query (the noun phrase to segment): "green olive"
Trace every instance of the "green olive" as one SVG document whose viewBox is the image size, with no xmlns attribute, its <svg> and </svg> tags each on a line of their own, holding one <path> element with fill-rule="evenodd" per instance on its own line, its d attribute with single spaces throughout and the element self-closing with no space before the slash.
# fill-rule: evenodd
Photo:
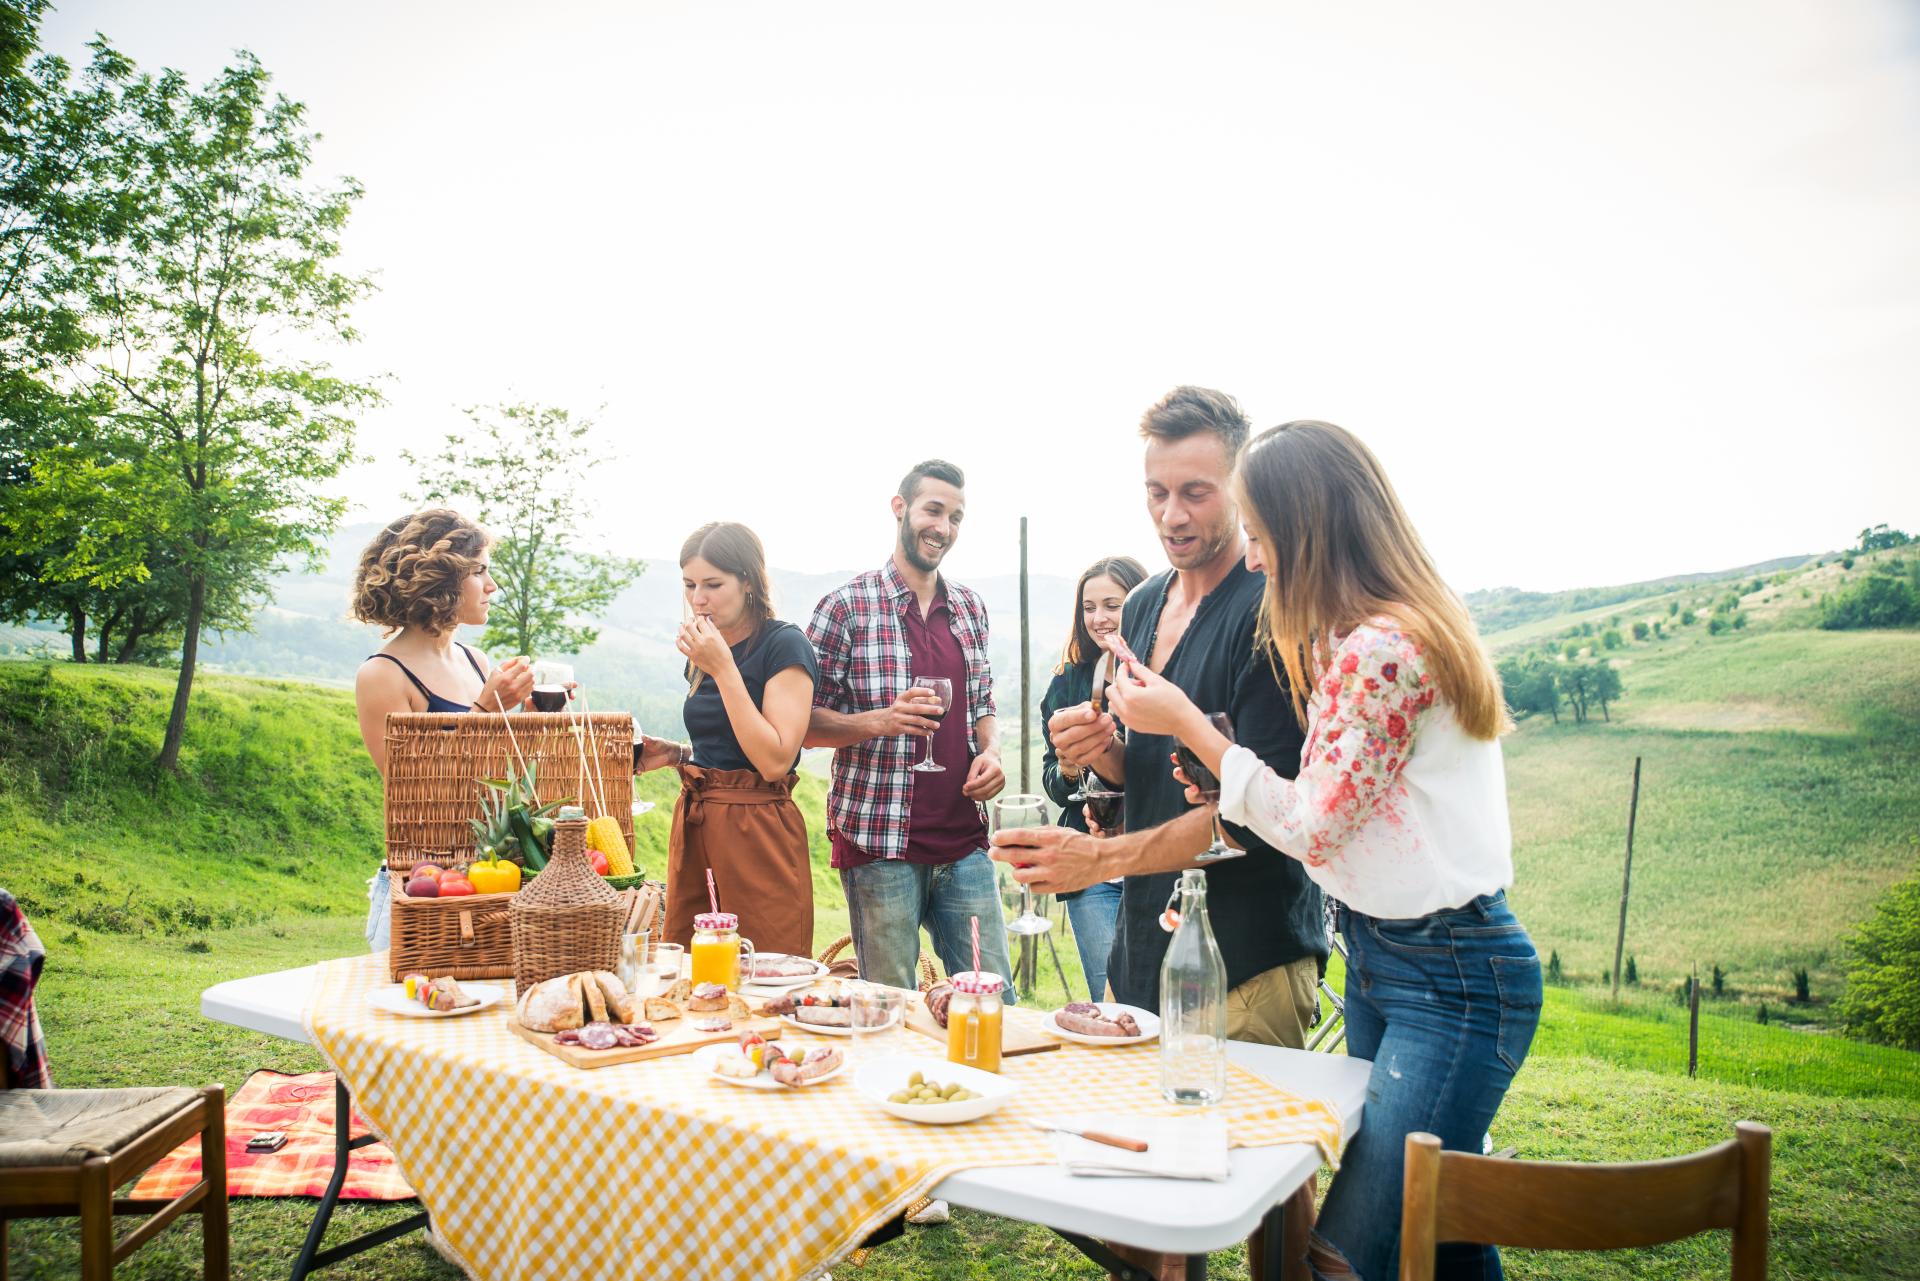
<svg viewBox="0 0 1920 1281">
<path fill-rule="evenodd" d="M 903 1104 L 911 1102 L 911 1098 L 905 1091 L 901 1091 L 889 1096 L 888 1102 L 896 1104 Z"/>
<path fill-rule="evenodd" d="M 916 1070 L 909 1076 L 907 1084 L 911 1087 L 917 1087 L 924 1083 L 924 1077 L 921 1071 Z"/>
</svg>

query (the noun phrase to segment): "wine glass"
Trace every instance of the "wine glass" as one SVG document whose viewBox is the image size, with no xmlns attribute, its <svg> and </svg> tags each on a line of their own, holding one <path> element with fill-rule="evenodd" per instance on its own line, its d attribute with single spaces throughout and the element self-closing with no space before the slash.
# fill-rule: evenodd
<svg viewBox="0 0 1920 1281">
<path fill-rule="evenodd" d="M 1049 820 L 1044 798 L 1033 795 L 1014 795 L 997 798 L 993 803 L 993 825 L 995 831 L 1046 826 Z M 1018 935 L 1037 935 L 1050 929 L 1051 921 L 1035 912 L 1032 891 L 1023 883 L 1021 887 L 1021 914 L 1007 925 L 1009 932 Z"/>
<path fill-rule="evenodd" d="M 559 712 L 565 708 L 569 697 L 568 686 L 574 682 L 574 670 L 571 665 L 544 659 L 535 662 L 532 666 L 533 681 L 532 700 L 536 710 L 544 712 Z"/>
<path fill-rule="evenodd" d="M 952 681 L 947 678 L 925 678 L 913 677 L 912 686 L 928 690 L 933 698 L 939 702 L 940 710 L 935 716 L 935 720 L 943 720 L 950 706 L 952 697 Z M 913 772 L 945 772 L 945 768 L 933 760 L 933 734 L 927 734 L 926 739 L 926 756 L 924 760 L 909 767 Z"/>
<path fill-rule="evenodd" d="M 1212 819 L 1213 839 L 1207 850 L 1195 857 L 1196 864 L 1219 861 L 1244 855 L 1245 851 L 1232 848 L 1225 842 L 1218 811 L 1221 787 L 1219 778 L 1203 764 L 1199 756 L 1184 744 L 1176 742 L 1175 752 L 1180 769 L 1199 792 L 1204 802 L 1213 806 Z M 1230 719 L 1223 713 L 1213 713 L 1206 716 L 1207 722 L 1231 743 L 1234 735 Z"/>
</svg>

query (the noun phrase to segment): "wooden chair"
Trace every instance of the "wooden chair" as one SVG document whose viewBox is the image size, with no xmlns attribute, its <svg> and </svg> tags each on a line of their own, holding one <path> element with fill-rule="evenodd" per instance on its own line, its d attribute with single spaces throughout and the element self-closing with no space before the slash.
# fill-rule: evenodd
<svg viewBox="0 0 1920 1281">
<path fill-rule="evenodd" d="M 1651 1162 L 1599 1164 L 1527 1162 L 1441 1150 L 1440 1140 L 1428 1133 L 1409 1134 L 1406 1139 L 1400 1281 L 1432 1281 L 1437 1242 L 1464 1242 L 1549 1250 L 1601 1250 L 1661 1244 L 1712 1229 L 1732 1228 L 1732 1281 L 1765 1281 L 1767 1266 L 1771 1131 L 1764 1125 L 1740 1121 L 1734 1139 L 1693 1155 Z"/>
<path fill-rule="evenodd" d="M 7 1226 L 10 1219 L 79 1216 L 81 1223 L 81 1281 L 110 1281 L 114 1268 L 185 1212 L 202 1215 L 204 1275 L 210 1281 L 227 1281 L 229 1242 L 223 1087 L 78 1090 L 12 1090 L 5 1054 L 0 1052 L 0 1281 L 7 1280 Z M 116 1199 L 113 1191 L 198 1133 L 203 1152 L 202 1180 L 173 1201 Z M 115 1215 L 151 1215 L 117 1244 L 113 1236 Z"/>
</svg>

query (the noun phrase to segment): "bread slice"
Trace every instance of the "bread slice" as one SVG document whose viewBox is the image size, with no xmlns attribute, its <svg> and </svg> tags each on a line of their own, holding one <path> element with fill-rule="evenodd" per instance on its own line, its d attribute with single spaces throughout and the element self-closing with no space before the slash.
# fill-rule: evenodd
<svg viewBox="0 0 1920 1281">
<path fill-rule="evenodd" d="M 585 1009 L 589 1022 L 607 1022 L 609 1018 L 609 1011 L 596 974 L 592 972 L 583 972 L 572 977 L 579 984 L 585 1003 Z"/>
<path fill-rule="evenodd" d="M 591 976 L 595 981 L 610 1013 L 615 1021 L 625 1024 L 633 1024 L 638 1016 L 637 1002 L 631 996 L 616 974 L 606 971 L 595 971 Z"/>
<path fill-rule="evenodd" d="M 682 1016 L 681 1008 L 672 1001 L 661 997 L 655 997 L 646 999 L 644 1006 L 647 1022 L 660 1022 L 678 1019 Z"/>
</svg>

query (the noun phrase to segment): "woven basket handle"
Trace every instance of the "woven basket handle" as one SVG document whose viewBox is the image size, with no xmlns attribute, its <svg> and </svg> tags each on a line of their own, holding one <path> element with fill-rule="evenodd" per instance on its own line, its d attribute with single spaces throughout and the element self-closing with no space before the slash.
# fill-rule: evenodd
<svg viewBox="0 0 1920 1281">
<path fill-rule="evenodd" d="M 848 934 L 840 937 L 818 956 L 819 964 L 831 966 L 838 957 L 852 942 L 852 935 Z"/>
<path fill-rule="evenodd" d="M 928 991 L 940 981 L 936 967 L 927 953 L 921 952 L 917 959 L 917 968 L 920 979 L 918 990 L 922 992 Z M 818 956 L 819 964 L 831 966 L 845 949 L 852 944 L 852 935 L 848 934 L 840 937 Z"/>
</svg>

